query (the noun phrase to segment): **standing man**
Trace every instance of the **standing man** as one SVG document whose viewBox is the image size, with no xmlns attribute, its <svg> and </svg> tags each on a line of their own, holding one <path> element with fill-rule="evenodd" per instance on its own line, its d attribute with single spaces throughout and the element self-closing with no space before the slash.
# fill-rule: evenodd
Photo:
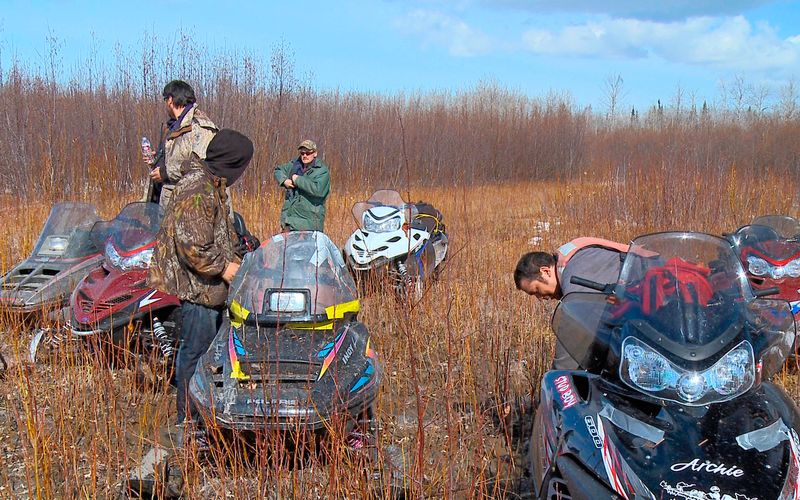
<svg viewBox="0 0 800 500">
<path fill-rule="evenodd" d="M 520 259 L 514 271 L 514 279 L 516 288 L 540 299 L 560 299 L 565 295 L 572 292 L 597 292 L 593 290 L 570 282 L 573 275 L 594 281 L 601 284 L 616 283 L 620 274 L 624 253 L 628 251 L 628 245 L 598 238 L 582 237 L 571 241 L 561 246 L 555 254 L 540 251 L 526 253 Z M 553 369 L 564 370 L 578 369 L 579 365 L 568 353 L 562 344 L 557 339 Z"/>
<path fill-rule="evenodd" d="M 208 146 L 218 129 L 214 123 L 201 111 L 197 108 L 195 92 L 189 84 L 180 80 L 173 80 L 164 87 L 162 94 L 169 119 L 164 134 L 164 141 L 157 154 L 149 176 L 153 182 L 162 185 L 159 203 L 162 208 L 166 208 L 170 202 L 175 186 L 181 177 L 181 164 L 195 154 L 201 159 L 205 159 Z"/>
<path fill-rule="evenodd" d="M 236 254 L 238 239 L 227 206 L 226 188 L 240 177 L 253 156 L 253 144 L 247 137 L 235 131 L 225 129 L 216 134 L 209 144 L 204 161 L 195 153 L 181 164 L 181 177 L 174 190 L 173 199 L 167 209 L 158 235 L 148 278 L 148 285 L 169 294 L 177 295 L 181 302 L 182 323 L 180 345 L 176 361 L 177 417 L 179 426 L 187 418 L 202 427 L 197 409 L 192 404 L 187 413 L 188 383 L 200 358 L 208 349 L 221 324 L 229 285 L 241 263 Z"/>
<path fill-rule="evenodd" d="M 279 185 L 285 188 L 285 200 L 281 213 L 280 222 L 282 230 L 287 231 L 312 230 L 323 231 L 325 214 L 325 203 L 330 191 L 330 177 L 328 167 L 317 157 L 318 153 L 316 144 L 310 140 L 303 140 L 298 147 L 299 155 L 295 160 L 275 167 L 274 175 Z"/>
</svg>

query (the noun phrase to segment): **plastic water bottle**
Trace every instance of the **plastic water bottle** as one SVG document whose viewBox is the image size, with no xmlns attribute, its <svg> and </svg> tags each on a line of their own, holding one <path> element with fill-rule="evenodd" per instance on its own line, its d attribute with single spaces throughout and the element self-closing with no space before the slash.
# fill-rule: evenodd
<svg viewBox="0 0 800 500">
<path fill-rule="evenodd" d="M 155 156 L 155 153 L 149 140 L 147 137 L 142 137 L 141 142 L 141 149 L 143 158 L 148 164 L 152 164 Z"/>
</svg>

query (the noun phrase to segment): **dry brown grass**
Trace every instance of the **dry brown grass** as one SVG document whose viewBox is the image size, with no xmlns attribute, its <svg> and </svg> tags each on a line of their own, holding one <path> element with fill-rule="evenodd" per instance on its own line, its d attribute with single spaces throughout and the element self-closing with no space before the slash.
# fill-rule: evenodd
<svg viewBox="0 0 800 500">
<path fill-rule="evenodd" d="M 691 175 L 658 172 L 634 177 L 621 186 L 611 176 L 601 180 L 451 188 L 411 189 L 411 198 L 431 201 L 445 213 L 452 253 L 439 280 L 428 289 L 422 301 L 411 308 L 402 307 L 387 292 L 364 297 L 361 318 L 368 326 L 384 362 L 384 378 L 376 408 L 382 428 L 380 449 L 397 446 L 412 463 L 406 478 L 415 495 L 451 497 L 504 496 L 521 472 L 516 437 L 497 415 L 507 413 L 517 399 L 535 392 L 553 346 L 547 323 L 553 304 L 535 302 L 514 290 L 511 272 L 520 254 L 535 246 L 551 248 L 577 235 L 592 234 L 625 240 L 644 232 L 673 228 L 687 228 L 719 233 L 747 222 L 754 214 L 772 212 L 797 214 L 789 196 L 764 196 L 759 186 L 739 187 L 735 182 L 712 184 L 690 181 Z M 131 370 L 110 370 L 91 360 L 30 368 L 15 362 L 0 389 L 0 497 L 112 497 L 125 473 L 148 449 L 169 417 L 173 398 L 161 390 L 143 389 Z M 334 446 L 311 457 L 301 469 L 274 457 L 275 443 L 264 444 L 274 456 L 247 463 L 231 457 L 186 462 L 188 497 L 220 496 L 234 488 L 242 498 L 268 493 L 276 497 L 362 497 L 371 493 L 361 463 Z M 46 203 L 21 203 L 7 199 L 1 208 L 19 223 L 4 229 L 3 262 L 15 262 L 28 253 L 46 213 Z M 260 197 L 238 196 L 234 201 L 256 234 L 264 237 L 276 230 L 280 200 L 277 189 Z M 337 190 L 330 201 L 327 232 L 341 245 L 355 226 L 349 206 L 367 192 Z M 21 357 L 27 337 L 6 321 L 1 348 L 8 357 Z M 129 197 L 119 196 L 102 200 L 102 211 L 109 215 Z M 795 376 L 783 373 L 780 378 L 797 395 Z M 776 194 L 796 188 L 767 180 Z M 549 231 L 537 227 L 537 222 L 550 222 Z"/>
</svg>

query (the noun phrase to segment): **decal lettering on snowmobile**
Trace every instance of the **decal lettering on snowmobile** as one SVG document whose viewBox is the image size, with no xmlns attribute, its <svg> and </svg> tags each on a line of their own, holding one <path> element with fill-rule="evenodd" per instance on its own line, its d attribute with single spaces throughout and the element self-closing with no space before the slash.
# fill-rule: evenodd
<svg viewBox="0 0 800 500">
<path fill-rule="evenodd" d="M 353 340 L 347 349 L 342 356 L 342 360 L 343 364 L 347 365 L 350 359 L 350 358 L 355 351 L 355 348 L 356 342 L 354 338 Z"/>
<path fill-rule="evenodd" d="M 720 488 L 716 486 L 712 486 L 709 492 L 702 491 L 694 488 L 695 485 L 683 482 L 679 482 L 674 486 L 662 480 L 660 484 L 664 491 L 674 499 L 679 498 L 690 500 L 758 500 L 757 497 L 748 497 L 739 493 L 732 495 L 721 493 Z"/>
<path fill-rule="evenodd" d="M 602 441 L 600 437 L 596 426 L 595 425 L 594 420 L 591 416 L 587 415 L 584 419 L 587 429 L 587 430 L 592 438 L 595 447 L 601 450 L 602 446 Z"/>
<path fill-rule="evenodd" d="M 724 463 L 716 464 L 707 460 L 702 462 L 696 458 L 689 462 L 679 463 L 672 464 L 670 468 L 672 471 L 679 472 L 688 469 L 695 471 L 701 471 L 726 476 L 740 477 L 744 475 L 744 471 L 736 465 L 726 466 Z"/>
<path fill-rule="evenodd" d="M 567 376 L 563 375 L 556 378 L 554 382 L 557 390 L 561 398 L 563 407 L 565 409 L 572 407 L 578 402 L 577 397 Z"/>
</svg>

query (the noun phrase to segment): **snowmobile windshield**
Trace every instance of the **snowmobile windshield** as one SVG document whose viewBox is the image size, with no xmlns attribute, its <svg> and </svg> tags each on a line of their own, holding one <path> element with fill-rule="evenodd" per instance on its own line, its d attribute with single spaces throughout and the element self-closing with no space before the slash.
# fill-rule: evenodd
<svg viewBox="0 0 800 500">
<path fill-rule="evenodd" d="M 313 231 L 298 231 L 275 235 L 253 252 L 247 254 L 231 286 L 229 297 L 229 304 L 234 314 L 240 314 L 240 310 L 246 311 L 245 315 L 262 322 L 310 321 L 315 322 L 335 319 L 346 312 L 357 312 L 358 305 L 356 287 L 339 250 L 324 233 Z"/>
<path fill-rule="evenodd" d="M 785 239 L 791 239 L 800 238 L 800 221 L 791 216 L 779 215 L 768 215 L 766 216 L 761 216 L 754 219 L 751 225 L 767 226 L 775 230 L 779 236 Z"/>
<path fill-rule="evenodd" d="M 788 302 L 778 300 L 755 299 L 741 264 L 727 241 L 715 236 L 696 233 L 675 232 L 648 235 L 635 239 L 630 247 L 614 294 L 569 294 L 554 315 L 553 328 L 569 353 L 590 370 L 602 369 L 618 373 L 621 380 L 629 386 L 655 397 L 692 405 L 700 405 L 730 399 L 750 389 L 756 380 L 757 369 L 767 377 L 782 364 L 794 340 L 795 328 Z"/>
<path fill-rule="evenodd" d="M 417 209 L 415 205 L 406 203 L 398 192 L 393 190 L 380 190 L 373 193 L 369 200 L 356 203 L 353 208 L 353 215 L 356 221 L 363 230 L 371 232 L 388 232 L 400 229 L 403 223 L 414 219 L 417 215 Z"/>
<path fill-rule="evenodd" d="M 83 203 L 65 202 L 53 206 L 31 256 L 47 258 L 58 258 L 65 259 L 85 257 L 100 252 L 90 237 L 90 231 L 93 225 L 100 220 L 95 206 Z"/>
<path fill-rule="evenodd" d="M 767 216 L 756 219 L 753 224 L 741 227 L 730 238 L 733 245 L 744 267 L 750 275 L 759 278 L 775 280 L 780 280 L 786 278 L 800 278 L 800 230 L 797 220 L 784 216 Z"/>
<path fill-rule="evenodd" d="M 155 244 L 155 238 L 160 226 L 161 218 L 161 210 L 158 204 L 146 202 L 135 202 L 127 205 L 122 210 L 113 220 L 98 222 L 92 227 L 91 236 L 94 243 L 104 251 L 106 260 L 110 264 L 125 271 L 134 268 L 146 268 L 149 264 Z"/>
</svg>

